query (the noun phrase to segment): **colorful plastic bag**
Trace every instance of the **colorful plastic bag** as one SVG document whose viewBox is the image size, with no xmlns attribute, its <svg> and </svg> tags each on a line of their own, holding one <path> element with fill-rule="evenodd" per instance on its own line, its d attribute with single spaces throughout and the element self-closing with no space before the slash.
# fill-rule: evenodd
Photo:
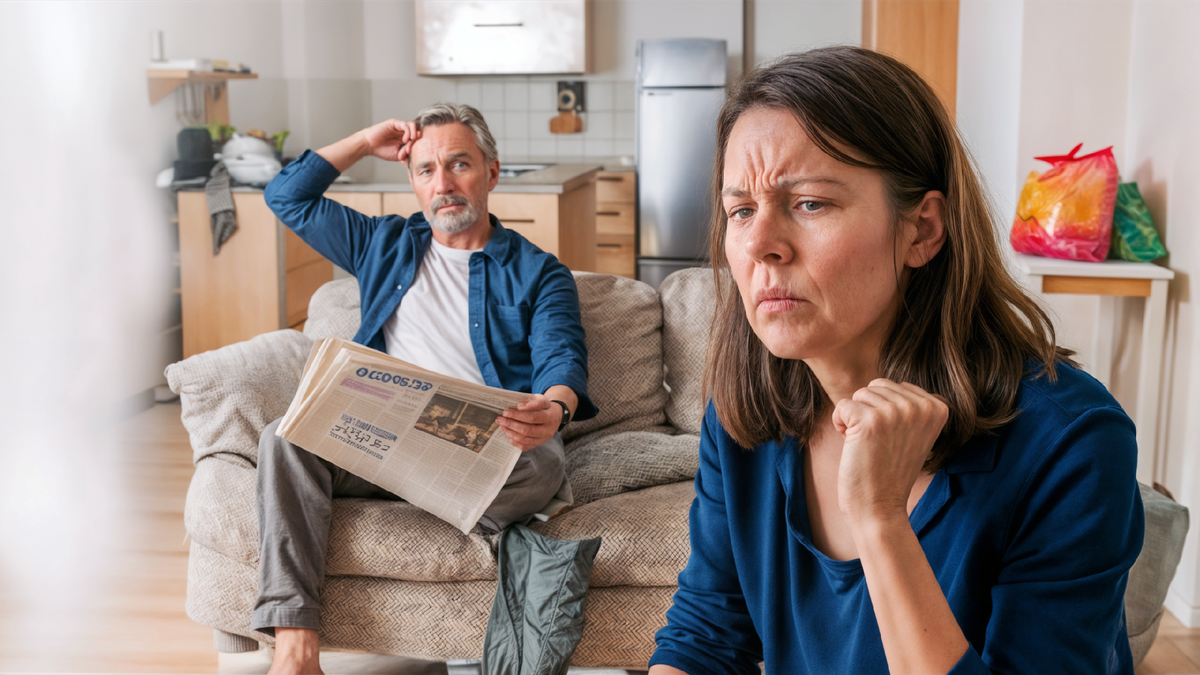
<svg viewBox="0 0 1200 675">
<path fill-rule="evenodd" d="M 1083 144 L 1079 144 L 1067 155 L 1034 158 L 1049 163 L 1053 166 L 1043 173 L 1031 172 L 1022 190 L 1009 239 L 1016 251 L 1053 258 L 1099 262 L 1105 259 L 1110 248 L 1114 206 L 1117 193 L 1118 173 L 1111 147 L 1082 157 L 1074 157 Z"/>
<path fill-rule="evenodd" d="M 1164 256 L 1167 253 L 1160 240 L 1152 218 L 1135 182 L 1119 184 L 1114 213 L 1111 248 L 1109 256 L 1135 262 L 1148 262 Z"/>
</svg>

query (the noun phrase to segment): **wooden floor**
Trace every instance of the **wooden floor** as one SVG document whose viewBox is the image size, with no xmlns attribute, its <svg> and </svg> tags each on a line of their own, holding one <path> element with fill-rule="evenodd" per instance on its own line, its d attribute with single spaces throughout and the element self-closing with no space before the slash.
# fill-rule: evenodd
<svg viewBox="0 0 1200 675">
<path fill-rule="evenodd" d="M 24 471 L 21 495 L 5 495 L 0 526 L 0 672 L 99 672 L 218 673 L 218 661 L 210 629 L 191 623 L 184 611 L 187 564 L 183 510 L 187 487 L 192 475 L 191 450 L 179 418 L 179 404 L 162 404 L 107 429 L 83 457 L 68 462 L 48 451 L 22 457 L 12 469 Z M 1200 629 L 1186 629 L 1168 612 L 1158 638 L 1137 675 L 1200 674 Z"/>
</svg>

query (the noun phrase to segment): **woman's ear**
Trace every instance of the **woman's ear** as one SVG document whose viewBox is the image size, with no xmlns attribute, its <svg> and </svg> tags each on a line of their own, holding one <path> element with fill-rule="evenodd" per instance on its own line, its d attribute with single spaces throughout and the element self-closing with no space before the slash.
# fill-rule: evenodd
<svg viewBox="0 0 1200 675">
<path fill-rule="evenodd" d="M 944 216 L 946 201 L 944 195 L 939 191 L 928 191 L 917 209 L 915 218 L 916 234 L 906 253 L 904 263 L 907 267 L 916 268 L 926 265 L 940 251 L 945 242 Z"/>
</svg>

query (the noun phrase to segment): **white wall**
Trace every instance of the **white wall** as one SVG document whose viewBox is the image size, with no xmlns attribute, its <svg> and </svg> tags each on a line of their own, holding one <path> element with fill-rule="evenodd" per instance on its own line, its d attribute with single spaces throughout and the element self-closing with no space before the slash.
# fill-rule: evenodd
<svg viewBox="0 0 1200 675">
<path fill-rule="evenodd" d="M 1200 61 L 1200 4 L 1189 2 L 1136 1 L 1132 13 L 1125 162 L 1121 165 L 1125 178 L 1137 180 L 1170 254 L 1164 263 L 1175 271 L 1168 307 L 1167 366 L 1164 373 L 1164 409 L 1160 417 L 1160 432 L 1166 451 L 1165 483 L 1191 511 L 1191 527 L 1185 552 L 1166 606 L 1190 627 L 1200 626 L 1200 516 L 1200 417 L 1195 414 L 1200 401 L 1200 331 L 1196 330 L 1195 301 L 1191 294 L 1191 279 L 1200 273 L 1200 241 L 1196 224 L 1200 222 L 1200 134 L 1196 122 L 1200 117 L 1200 80 L 1197 72 Z"/>
<path fill-rule="evenodd" d="M 1147 0 L 1094 0 L 1085 3 L 1068 0 L 962 0 L 960 7 L 958 122 L 995 194 L 1005 238 L 1025 174 L 1038 167 L 1032 156 L 1063 153 L 1082 141 L 1086 151 L 1112 145 L 1124 181 L 1137 180 L 1171 256 L 1157 262 L 1177 272 L 1170 291 L 1161 408 L 1157 416 L 1162 459 L 1157 475 L 1194 514 L 1200 509 L 1200 418 L 1194 413 L 1200 401 L 1200 331 L 1196 331 L 1189 279 L 1200 270 L 1200 237 L 1192 223 L 1200 222 L 1200 163 L 1200 134 L 1194 121 L 1200 118 L 1200 85 L 1195 64 L 1200 63 L 1200 3 Z M 1130 298 L 1117 302 L 1113 394 L 1131 415 L 1135 416 L 1143 300 Z M 1167 604 L 1174 614 L 1190 627 L 1200 627 L 1200 520 L 1193 516 L 1187 547 Z M 1095 300 L 1087 297 L 1047 296 L 1064 344 L 1080 351 L 1085 368 L 1091 361 L 1090 340 L 1097 327 Z"/>
<path fill-rule="evenodd" d="M 751 38 L 755 64 L 759 64 L 789 53 L 820 47 L 838 45 L 861 45 L 862 29 L 862 0 L 746 0 L 747 15 L 752 24 Z"/>
</svg>

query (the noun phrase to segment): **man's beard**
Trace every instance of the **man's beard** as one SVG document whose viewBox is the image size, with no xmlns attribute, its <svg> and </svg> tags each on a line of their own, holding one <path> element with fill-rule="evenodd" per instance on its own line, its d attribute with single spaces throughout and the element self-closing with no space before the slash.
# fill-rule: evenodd
<svg viewBox="0 0 1200 675">
<path fill-rule="evenodd" d="M 435 228 L 447 234 L 456 234 L 468 228 L 478 220 L 480 213 L 478 208 L 469 200 L 465 197 L 460 195 L 444 195 L 435 198 L 430 205 L 430 214 L 427 220 Z M 458 211 L 445 214 L 439 214 L 439 209 L 451 205 L 458 205 L 467 207 Z"/>
</svg>

